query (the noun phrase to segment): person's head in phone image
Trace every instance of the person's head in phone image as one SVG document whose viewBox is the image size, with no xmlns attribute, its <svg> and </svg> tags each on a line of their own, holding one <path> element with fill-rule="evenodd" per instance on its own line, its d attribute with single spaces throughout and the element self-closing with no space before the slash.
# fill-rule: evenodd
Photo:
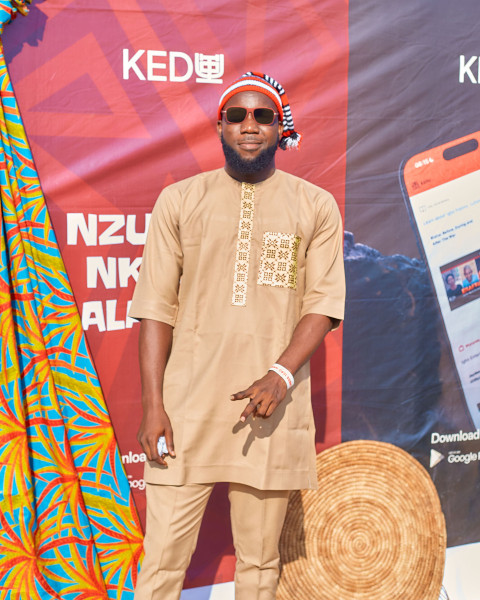
<svg viewBox="0 0 480 600">
<path fill-rule="evenodd" d="M 446 275 L 445 280 L 447 292 L 447 296 L 451 299 L 462 294 L 462 286 L 459 284 L 457 284 L 454 274 L 451 272 Z"/>
<path fill-rule="evenodd" d="M 472 267 L 468 264 L 463 268 L 463 273 L 465 278 L 463 281 L 463 288 L 468 287 L 474 283 L 478 283 L 479 281 L 478 275 L 473 272 Z"/>
</svg>

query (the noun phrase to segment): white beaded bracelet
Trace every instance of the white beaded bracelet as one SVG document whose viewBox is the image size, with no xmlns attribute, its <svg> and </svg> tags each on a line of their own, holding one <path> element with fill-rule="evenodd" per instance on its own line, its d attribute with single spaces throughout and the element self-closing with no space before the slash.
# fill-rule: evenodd
<svg viewBox="0 0 480 600">
<path fill-rule="evenodd" d="M 285 382 L 287 386 L 287 390 L 291 388 L 294 384 L 294 378 L 291 372 L 287 369 L 278 363 L 274 363 L 268 370 L 277 373 Z"/>
</svg>

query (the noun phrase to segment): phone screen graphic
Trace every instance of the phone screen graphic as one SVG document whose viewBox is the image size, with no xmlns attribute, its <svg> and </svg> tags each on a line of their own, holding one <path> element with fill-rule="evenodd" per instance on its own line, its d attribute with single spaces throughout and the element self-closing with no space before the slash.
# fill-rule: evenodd
<svg viewBox="0 0 480 600">
<path fill-rule="evenodd" d="M 480 143 L 480 131 L 470 135 L 419 153 L 405 161 L 402 167 L 403 190 L 411 218 L 416 227 L 419 240 L 428 266 L 468 409 L 475 427 L 480 429 Z"/>
</svg>

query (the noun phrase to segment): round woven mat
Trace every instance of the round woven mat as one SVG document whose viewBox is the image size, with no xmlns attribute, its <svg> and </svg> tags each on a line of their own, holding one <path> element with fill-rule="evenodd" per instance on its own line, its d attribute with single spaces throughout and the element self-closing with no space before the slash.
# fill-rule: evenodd
<svg viewBox="0 0 480 600">
<path fill-rule="evenodd" d="M 291 497 L 280 544 L 282 571 L 277 596 L 279 600 L 438 600 L 441 588 L 446 548 L 445 522 L 436 490 L 426 470 L 409 454 L 393 445 L 381 442 L 359 440 L 341 444 L 322 452 L 317 458 L 317 466 L 319 489 L 293 493 Z"/>
</svg>

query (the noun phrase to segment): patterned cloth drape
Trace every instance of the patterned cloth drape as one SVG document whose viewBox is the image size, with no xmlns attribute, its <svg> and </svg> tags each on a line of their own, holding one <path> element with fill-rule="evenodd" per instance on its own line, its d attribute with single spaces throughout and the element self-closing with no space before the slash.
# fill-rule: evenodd
<svg viewBox="0 0 480 600">
<path fill-rule="evenodd" d="M 29 600 L 58 598 L 64 600 L 131 599 L 142 546 L 142 534 L 97 376 L 88 350 L 73 296 L 52 228 L 8 74 L 0 42 L 0 184 L 2 217 L 0 254 L 0 598 Z M 0 32 L 17 11 L 26 12 L 25 1 L 0 0 Z"/>
</svg>

